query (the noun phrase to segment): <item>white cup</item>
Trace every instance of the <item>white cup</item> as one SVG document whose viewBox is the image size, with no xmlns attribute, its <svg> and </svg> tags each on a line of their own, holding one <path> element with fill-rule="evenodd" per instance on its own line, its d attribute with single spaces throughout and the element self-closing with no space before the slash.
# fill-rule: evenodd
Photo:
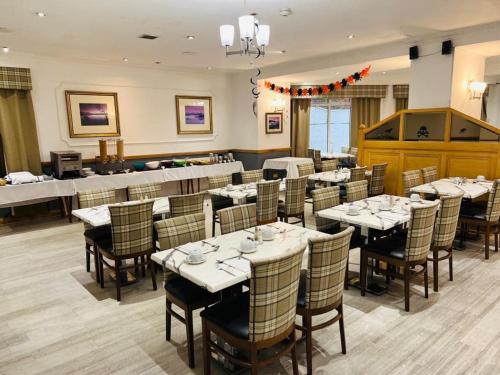
<svg viewBox="0 0 500 375">
<path fill-rule="evenodd" d="M 388 201 L 382 201 L 380 204 L 380 205 L 379 209 L 383 211 L 387 211 L 391 209 L 390 204 Z"/>
<path fill-rule="evenodd" d="M 419 202 L 420 200 L 420 195 L 416 193 L 412 193 L 410 197 L 410 201 L 415 202 Z"/>
<path fill-rule="evenodd" d="M 348 207 L 348 214 L 352 215 L 356 215 L 359 214 L 359 207 L 354 205 L 352 205 Z"/>
<path fill-rule="evenodd" d="M 275 234 L 273 229 L 269 227 L 266 226 L 262 228 L 262 236 L 263 240 L 271 240 L 273 239 Z"/>
<path fill-rule="evenodd" d="M 485 176 L 483 175 L 478 175 L 476 179 L 478 180 L 476 181 L 485 181 Z"/>
<path fill-rule="evenodd" d="M 232 184 L 228 184 L 227 186 L 227 190 L 234 190 L 234 186 Z"/>
<path fill-rule="evenodd" d="M 254 249 L 256 245 L 255 243 L 256 242 L 250 239 L 246 238 L 240 242 L 240 247 L 241 251 L 245 252 L 246 251 L 250 251 Z"/>
<path fill-rule="evenodd" d="M 194 247 L 189 250 L 189 257 L 190 261 L 195 262 L 197 262 L 201 260 L 203 255 L 203 251 L 202 251 L 201 247 Z"/>
</svg>

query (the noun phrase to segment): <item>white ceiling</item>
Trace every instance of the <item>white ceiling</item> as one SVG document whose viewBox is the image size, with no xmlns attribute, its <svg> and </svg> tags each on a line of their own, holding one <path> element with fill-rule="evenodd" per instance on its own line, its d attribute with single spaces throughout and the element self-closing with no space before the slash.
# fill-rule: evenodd
<svg viewBox="0 0 500 375">
<path fill-rule="evenodd" d="M 219 44 L 218 25 L 226 23 L 236 24 L 238 16 L 257 11 L 261 22 L 271 24 L 271 50 L 287 50 L 285 55 L 270 54 L 262 61 L 263 65 L 272 64 L 416 37 L 437 32 L 492 22 L 500 21 L 500 0 L 426 0 L 412 1 L 388 0 L 246 0 L 246 7 L 243 0 L 40 0 L 2 0 L 0 4 L 0 28 L 0 45 L 8 45 L 13 53 L 20 52 L 113 64 L 124 64 L 122 58 L 127 57 L 131 66 L 149 66 L 160 60 L 163 66 L 205 68 L 209 66 L 225 69 L 249 69 L 249 60 L 241 57 L 226 58 Z M 159 35 L 159 39 L 152 41 L 137 39 L 142 32 Z M 279 9 L 290 6 L 294 13 L 288 17 L 279 16 Z M 35 15 L 36 11 L 45 11 L 48 17 L 40 18 Z M 196 40 L 186 40 L 185 35 L 196 35 Z M 346 39 L 348 34 L 354 34 L 356 38 Z M 185 56 L 185 51 L 196 52 Z"/>
</svg>

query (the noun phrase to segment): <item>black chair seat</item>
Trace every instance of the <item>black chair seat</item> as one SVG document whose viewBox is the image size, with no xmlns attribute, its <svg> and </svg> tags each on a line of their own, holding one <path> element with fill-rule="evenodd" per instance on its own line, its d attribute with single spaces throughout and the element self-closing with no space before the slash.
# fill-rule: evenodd
<svg viewBox="0 0 500 375">
<path fill-rule="evenodd" d="M 212 196 L 212 208 L 214 212 L 219 210 L 221 209 L 228 208 L 233 206 L 233 199 L 231 198 L 215 196 Z"/>
<path fill-rule="evenodd" d="M 112 253 L 114 252 L 113 247 L 112 239 L 111 235 L 108 237 L 99 239 L 96 241 L 95 242 L 98 248 L 107 252 Z"/>
<path fill-rule="evenodd" d="M 301 272 L 299 282 L 298 292 L 297 305 L 298 307 L 305 308 L 305 302 L 306 284 L 307 270 L 301 270 Z"/>
<path fill-rule="evenodd" d="M 84 236 L 94 242 L 104 239 L 109 238 L 111 238 L 111 227 L 110 225 L 106 225 L 104 226 L 95 227 L 85 230 L 84 232 Z"/>
<path fill-rule="evenodd" d="M 215 302 L 219 299 L 219 294 L 211 293 L 201 287 L 182 277 L 178 277 L 171 280 L 165 283 L 165 289 L 173 296 L 188 305 L 196 304 L 201 306 L 204 305 L 208 305 Z"/>
<path fill-rule="evenodd" d="M 461 209 L 460 216 L 463 218 L 479 220 L 486 220 L 486 208 L 481 206 L 467 205 Z"/>
<path fill-rule="evenodd" d="M 242 294 L 238 297 L 226 299 L 203 310 L 200 315 L 212 323 L 216 325 L 235 337 L 246 340 L 248 340 L 249 336 L 249 292 Z"/>
<path fill-rule="evenodd" d="M 379 254 L 385 256 L 394 258 L 400 260 L 404 260 L 405 256 L 406 238 L 402 238 L 398 236 L 391 236 L 378 239 L 374 241 L 367 246 L 367 250 L 371 252 Z"/>
</svg>

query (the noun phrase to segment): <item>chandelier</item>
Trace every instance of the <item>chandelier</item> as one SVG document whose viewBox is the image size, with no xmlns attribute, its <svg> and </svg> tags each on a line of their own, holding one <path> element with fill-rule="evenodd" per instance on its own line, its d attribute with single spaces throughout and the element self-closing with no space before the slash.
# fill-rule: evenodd
<svg viewBox="0 0 500 375">
<path fill-rule="evenodd" d="M 270 31 L 270 25 L 261 25 L 253 13 L 250 15 L 246 15 L 238 17 L 238 22 L 240 38 L 240 50 L 229 50 L 229 48 L 233 46 L 235 30 L 233 25 L 220 25 L 220 38 L 221 44 L 226 50 L 226 56 L 235 55 L 243 56 L 244 55 L 256 55 L 256 58 L 265 55 L 265 47 L 269 45 Z"/>
</svg>

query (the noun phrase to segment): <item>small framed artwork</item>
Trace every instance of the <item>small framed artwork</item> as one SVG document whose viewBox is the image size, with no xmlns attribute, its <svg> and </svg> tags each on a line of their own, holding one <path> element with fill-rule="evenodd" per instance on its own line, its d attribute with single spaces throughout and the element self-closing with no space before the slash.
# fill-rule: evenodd
<svg viewBox="0 0 500 375">
<path fill-rule="evenodd" d="M 266 133 L 269 134 L 278 133 L 282 133 L 283 131 L 283 114 L 281 113 L 266 113 L 265 115 Z"/>
<path fill-rule="evenodd" d="M 203 96 L 176 96 L 177 131 L 178 134 L 213 134 L 212 109 L 212 98 Z"/>
<path fill-rule="evenodd" d="M 65 91 L 69 130 L 70 138 L 110 137 L 115 136 L 120 136 L 120 127 L 118 107 L 117 93 L 92 92 L 82 91 Z"/>
</svg>

